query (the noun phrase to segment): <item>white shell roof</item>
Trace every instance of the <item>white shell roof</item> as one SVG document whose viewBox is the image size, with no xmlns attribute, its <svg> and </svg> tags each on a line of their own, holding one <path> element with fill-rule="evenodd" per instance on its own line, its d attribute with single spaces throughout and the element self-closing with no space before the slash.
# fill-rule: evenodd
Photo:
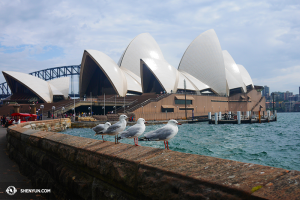
<svg viewBox="0 0 300 200">
<path fill-rule="evenodd" d="M 184 87 L 184 80 L 186 80 L 186 89 L 188 90 L 197 91 L 198 89 L 191 83 L 189 79 L 184 76 L 181 71 L 178 71 L 179 75 L 179 79 L 177 89 L 182 89 L 183 91 Z"/>
<path fill-rule="evenodd" d="M 241 86 L 241 85 L 236 79 L 229 71 L 226 67 L 225 72 L 226 70 L 226 78 L 229 90 L 237 88 L 240 88 Z"/>
<path fill-rule="evenodd" d="M 246 92 L 246 88 L 242 78 L 239 67 L 237 65 L 234 60 L 228 52 L 229 51 L 223 50 L 223 55 L 225 67 L 228 71 L 236 80 L 239 84 L 239 86 L 235 88 L 242 87 L 244 91 L 245 92 Z M 229 76 L 227 76 L 227 81 L 230 82 L 230 80 L 228 80 Z M 231 89 L 230 86 L 229 89 Z"/>
<path fill-rule="evenodd" d="M 122 55 L 118 63 L 118 65 L 124 67 L 128 69 L 135 74 L 140 77 L 140 59 L 143 58 L 148 58 L 159 59 L 164 60 L 164 58 L 161 50 L 157 43 L 152 36 L 148 33 L 142 33 L 134 38 L 128 46 L 127 48 Z"/>
<path fill-rule="evenodd" d="M 112 85 L 117 93 L 121 96 L 125 96 L 127 91 L 127 85 L 125 76 L 122 71 L 119 67 L 110 57 L 103 53 L 99 51 L 95 50 L 85 50 L 84 53 L 83 57 L 83 61 L 84 61 L 86 56 L 89 55 L 103 72 L 109 80 Z M 83 72 L 85 66 L 83 62 L 81 65 L 81 72 Z M 80 86 L 82 83 L 82 73 L 80 73 Z"/>
<path fill-rule="evenodd" d="M 196 89 L 201 91 L 202 90 L 209 89 L 210 87 L 199 80 L 197 79 L 193 76 L 186 72 L 182 71 L 179 71 L 188 79 L 189 79 Z"/>
<path fill-rule="evenodd" d="M 246 86 L 251 85 L 253 86 L 253 82 L 251 78 L 251 77 L 248 72 L 245 68 L 244 66 L 237 64 L 237 65 L 239 68 L 243 81 Z"/>
<path fill-rule="evenodd" d="M 49 85 L 51 85 L 51 87 L 53 95 L 63 95 L 65 99 L 66 97 L 67 99 L 69 92 L 70 78 L 68 77 L 61 77 L 63 78 L 59 78 L 48 81 Z M 53 85 L 57 91 L 55 93 L 54 90 Z"/>
<path fill-rule="evenodd" d="M 177 91 L 178 79 L 178 73 L 177 69 L 172 66 L 167 62 L 165 60 L 161 60 L 148 58 L 144 58 L 142 59 L 141 59 L 148 67 L 159 82 L 166 92 L 173 92 Z"/>
<path fill-rule="evenodd" d="M 225 69 L 222 51 L 218 38 L 214 30 L 212 29 L 199 35 L 189 46 L 185 52 L 182 58 L 178 68 L 179 70 L 187 72 L 205 84 L 211 87 L 215 91 L 220 94 L 226 94 L 226 80 Z"/>
<path fill-rule="evenodd" d="M 122 67 L 120 69 L 122 70 L 126 78 L 127 84 L 127 91 L 133 91 L 141 93 L 143 93 L 142 91 L 142 87 L 140 82 L 137 81 L 141 79 L 127 69 Z M 138 80 L 134 79 L 137 78 Z"/>
<path fill-rule="evenodd" d="M 47 82 L 37 77 L 27 74 L 19 72 L 9 71 L 3 71 L 3 73 L 6 79 L 9 78 L 6 76 L 10 76 L 10 78 L 12 78 L 21 83 L 28 88 L 39 97 L 39 98 L 48 103 L 50 103 L 52 102 L 52 98 L 50 92 L 49 86 Z"/>
</svg>

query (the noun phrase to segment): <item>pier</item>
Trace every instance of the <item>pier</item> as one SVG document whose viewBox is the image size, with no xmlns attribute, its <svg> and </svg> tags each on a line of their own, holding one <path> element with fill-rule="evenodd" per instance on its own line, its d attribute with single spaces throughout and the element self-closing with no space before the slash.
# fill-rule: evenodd
<svg viewBox="0 0 300 200">
<path fill-rule="evenodd" d="M 211 113 L 208 113 L 208 123 L 211 124 L 243 124 L 262 123 L 266 123 L 273 122 L 277 121 L 277 112 L 276 110 L 272 116 L 270 111 L 267 111 L 267 115 L 265 115 L 265 112 L 258 112 L 256 116 L 255 114 L 252 115 L 250 111 L 246 111 L 246 115 L 241 115 L 241 111 L 237 111 L 237 112 L 238 113 L 234 114 L 229 111 L 228 114 L 226 113 L 222 115 L 222 113 L 220 112 L 215 114 L 213 118 L 211 117 Z"/>
</svg>

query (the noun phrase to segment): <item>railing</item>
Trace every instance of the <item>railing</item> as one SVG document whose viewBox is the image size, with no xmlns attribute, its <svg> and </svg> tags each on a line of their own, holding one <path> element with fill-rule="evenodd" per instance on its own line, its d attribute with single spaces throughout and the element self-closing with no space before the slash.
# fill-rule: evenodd
<svg viewBox="0 0 300 200">
<path fill-rule="evenodd" d="M 253 111 L 258 104 L 262 101 L 263 97 L 261 97 L 259 101 L 252 107 L 251 111 Z"/>
<path fill-rule="evenodd" d="M 141 103 L 136 105 L 131 108 L 130 107 L 127 111 L 131 112 L 139 108 L 148 104 L 152 102 L 156 102 L 171 95 L 173 93 L 169 93 L 161 95 L 160 96 L 156 98 L 152 98 L 148 99 Z"/>
</svg>

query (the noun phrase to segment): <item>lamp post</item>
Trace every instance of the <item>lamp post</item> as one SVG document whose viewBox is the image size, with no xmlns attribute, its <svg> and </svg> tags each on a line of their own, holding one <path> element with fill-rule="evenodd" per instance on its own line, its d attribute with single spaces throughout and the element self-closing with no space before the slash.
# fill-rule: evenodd
<svg viewBox="0 0 300 200">
<path fill-rule="evenodd" d="M 55 106 L 52 106 L 52 110 L 53 118 L 54 120 L 54 116 Z"/>
<path fill-rule="evenodd" d="M 88 107 L 89 113 L 91 111 L 91 107 Z"/>
<path fill-rule="evenodd" d="M 62 107 L 62 115 L 64 113 L 65 107 Z"/>
<path fill-rule="evenodd" d="M 124 115 L 125 113 L 125 99 L 126 95 L 124 95 L 124 106 L 123 104 L 124 110 Z"/>
<path fill-rule="evenodd" d="M 42 105 L 44 104 L 40 105 L 40 109 L 42 109 L 42 114 L 41 121 L 43 118 L 43 113 L 44 105 Z"/>
<path fill-rule="evenodd" d="M 75 115 L 76 117 L 75 110 L 75 93 L 73 91 L 74 97 L 73 96 L 74 100 L 74 108 L 72 109 L 74 112 L 74 122 L 75 120 Z"/>
<path fill-rule="evenodd" d="M 93 102 L 92 97 L 92 92 L 90 92 L 91 100 L 91 117 L 92 115 L 92 100 Z"/>
<path fill-rule="evenodd" d="M 185 118 L 187 121 L 187 112 L 186 99 L 186 82 L 184 78 L 184 82 L 185 96 Z"/>
<path fill-rule="evenodd" d="M 104 111 L 104 116 L 105 114 L 104 105 L 102 108 Z"/>
<path fill-rule="evenodd" d="M 105 92 L 104 94 L 104 116 L 105 114 Z"/>
<path fill-rule="evenodd" d="M 72 108 L 72 110 L 74 113 L 74 122 L 75 120 L 75 114 L 74 110 L 76 109 Z"/>
<path fill-rule="evenodd" d="M 116 111 L 115 107 L 117 106 L 113 106 L 114 110 L 115 108 L 115 112 L 116 112 Z M 115 113 L 115 114 L 116 114 L 117 113 Z"/>
</svg>

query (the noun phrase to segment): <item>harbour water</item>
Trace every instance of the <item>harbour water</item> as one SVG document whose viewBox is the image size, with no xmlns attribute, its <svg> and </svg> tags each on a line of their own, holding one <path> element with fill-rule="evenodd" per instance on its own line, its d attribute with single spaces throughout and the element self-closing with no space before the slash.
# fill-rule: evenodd
<svg viewBox="0 0 300 200">
<path fill-rule="evenodd" d="M 198 154 L 244 162 L 248 163 L 252 163 L 300 171 L 300 113 L 278 113 L 278 122 L 255 124 L 238 124 L 210 125 L 206 122 L 190 124 L 184 124 L 179 126 L 179 132 L 174 138 L 169 141 L 170 150 L 194 154 Z M 101 136 L 94 136 L 93 129 L 84 128 L 79 129 L 68 129 L 63 133 L 78 136 L 102 140 Z M 139 145 L 144 146 L 149 146 L 157 148 L 164 148 L 164 142 L 146 141 L 139 141 Z M 146 132 L 162 127 L 163 125 L 146 126 Z M 133 139 L 122 139 L 122 143 L 134 144 Z M 114 141 L 114 136 L 104 136 L 106 141 Z"/>
</svg>

